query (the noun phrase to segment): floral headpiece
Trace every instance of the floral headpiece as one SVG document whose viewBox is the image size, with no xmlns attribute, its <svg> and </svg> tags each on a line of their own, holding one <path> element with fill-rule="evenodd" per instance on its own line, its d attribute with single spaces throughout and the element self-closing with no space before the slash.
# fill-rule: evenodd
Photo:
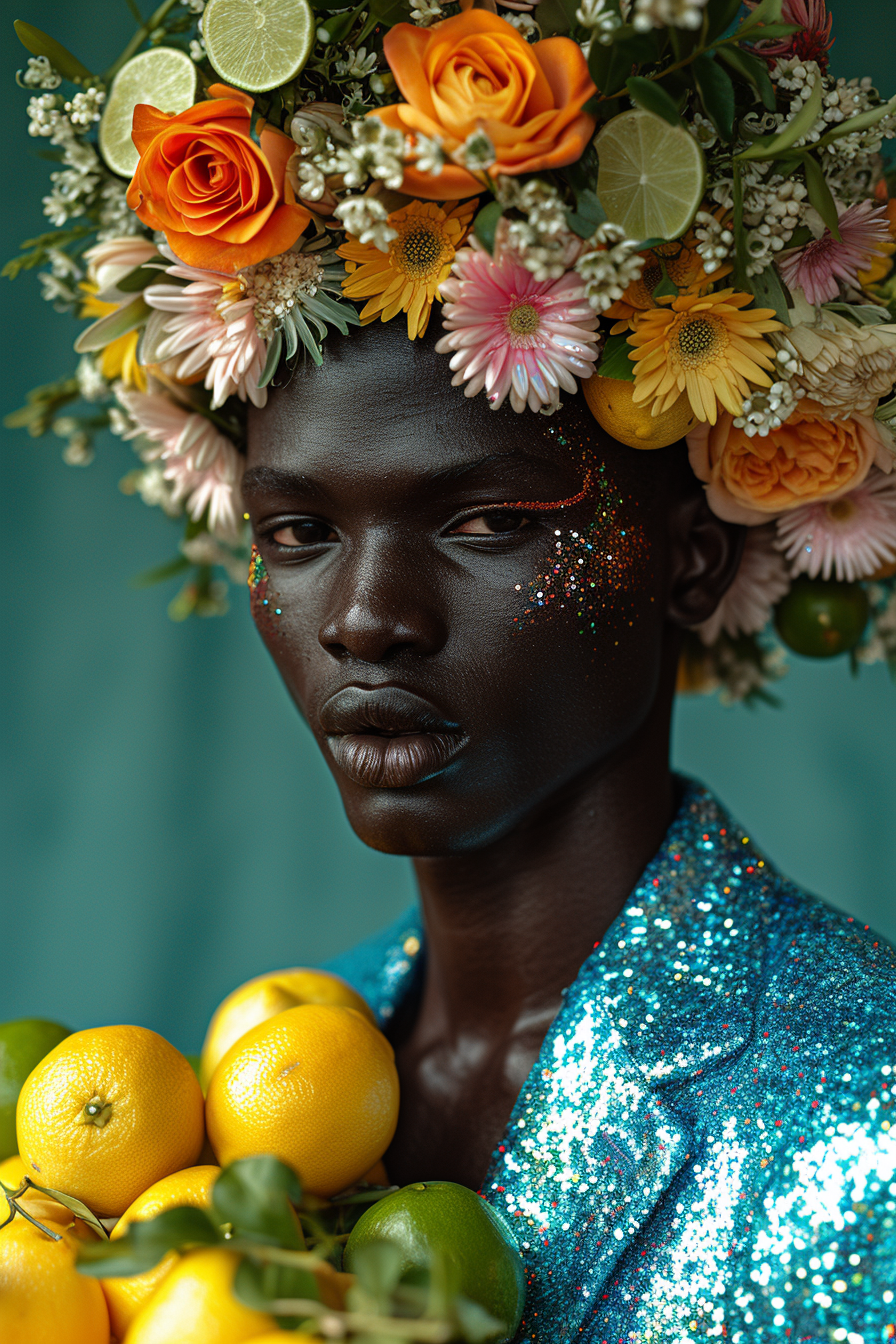
<svg viewBox="0 0 896 1344">
<path fill-rule="evenodd" d="M 104 425 L 133 442 L 141 462 L 121 485 L 187 523 L 179 558 L 161 572 L 196 569 L 171 609 L 178 616 L 221 609 L 224 586 L 215 573 L 245 571 L 240 483 L 245 403 L 261 405 L 281 359 L 322 361 L 327 330 L 402 319 L 412 340 L 424 334 L 437 301 L 444 332 L 436 346 L 465 395 L 551 415 L 580 382 L 594 416 L 617 440 L 648 451 L 686 437 L 692 466 L 716 514 L 749 527 L 740 572 L 715 615 L 688 638 L 679 681 L 682 689 L 722 688 L 733 699 L 757 695 L 778 670 L 779 638 L 800 653 L 896 663 L 896 291 L 896 214 L 879 149 L 896 135 L 896 99 L 885 103 L 867 79 L 835 79 L 827 72 L 832 23 L 820 0 L 501 0 L 360 0 L 164 0 L 102 76 L 28 23 L 15 25 L 31 56 L 17 81 L 31 92 L 29 134 L 49 140 L 60 160 L 43 207 L 55 230 L 29 242 L 4 273 L 45 265 L 39 280 L 54 307 L 94 321 L 78 337 L 76 373 L 35 390 L 8 422 L 64 437 L 68 463 L 89 462 L 93 432 Z"/>
</svg>

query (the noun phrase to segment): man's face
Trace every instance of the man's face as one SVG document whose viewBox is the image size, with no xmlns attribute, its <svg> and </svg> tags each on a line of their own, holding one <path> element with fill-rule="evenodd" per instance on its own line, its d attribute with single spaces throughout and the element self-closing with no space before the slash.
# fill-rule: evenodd
<svg viewBox="0 0 896 1344">
<path fill-rule="evenodd" d="M 619 446 L 603 435 L 578 396 L 553 418 L 491 410 L 484 398 L 466 399 L 450 385 L 448 366 L 427 341 L 411 344 L 395 324 L 358 333 L 329 350 L 322 368 L 299 372 L 252 416 L 244 495 L 256 542 L 254 615 L 286 686 L 307 720 L 336 778 L 351 825 L 368 845 L 387 852 L 434 856 L 472 850 L 512 830 L 567 782 L 618 752 L 643 722 L 656 696 L 665 626 L 668 556 L 663 499 L 642 483 L 660 457 Z"/>
</svg>

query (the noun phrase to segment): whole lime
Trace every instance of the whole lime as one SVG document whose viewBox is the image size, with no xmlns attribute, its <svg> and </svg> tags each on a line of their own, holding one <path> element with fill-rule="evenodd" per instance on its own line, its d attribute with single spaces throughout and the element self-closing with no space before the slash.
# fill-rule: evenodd
<svg viewBox="0 0 896 1344">
<path fill-rule="evenodd" d="M 415 1183 L 383 1198 L 371 1207 L 357 1222 L 346 1245 L 345 1266 L 351 1273 L 354 1258 L 362 1248 L 374 1242 L 387 1241 L 399 1247 L 403 1255 L 401 1273 L 430 1266 L 434 1255 L 441 1254 L 456 1267 L 458 1291 L 502 1322 L 506 1332 L 500 1338 L 507 1341 L 515 1335 L 522 1315 L 525 1289 L 524 1268 L 516 1240 L 502 1216 L 470 1189 L 448 1181 Z"/>
<path fill-rule="evenodd" d="M 868 619 L 869 605 L 865 590 L 860 584 L 798 577 L 789 592 L 775 609 L 775 624 L 782 641 L 795 652 L 807 657 L 828 658 L 849 651 L 859 642 Z"/>
<path fill-rule="evenodd" d="M 19 1093 L 26 1078 L 37 1065 L 58 1043 L 71 1034 L 69 1029 L 55 1022 L 41 1019 L 21 1019 L 0 1024 L 0 1161 L 17 1153 L 16 1126 L 16 1105 Z"/>
</svg>

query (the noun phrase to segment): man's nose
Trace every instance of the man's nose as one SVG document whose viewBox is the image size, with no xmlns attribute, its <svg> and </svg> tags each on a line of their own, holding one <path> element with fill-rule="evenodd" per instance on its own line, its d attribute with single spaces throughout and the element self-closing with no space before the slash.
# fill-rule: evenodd
<svg viewBox="0 0 896 1344">
<path fill-rule="evenodd" d="M 442 614 L 438 591 L 421 569 L 416 548 L 398 546 L 381 536 L 347 556 L 334 579 L 330 608 L 319 630 L 319 641 L 322 647 L 336 658 L 351 658 L 370 663 L 390 661 L 404 651 L 425 657 L 436 653 L 444 646 L 447 636 L 447 624 Z"/>
</svg>

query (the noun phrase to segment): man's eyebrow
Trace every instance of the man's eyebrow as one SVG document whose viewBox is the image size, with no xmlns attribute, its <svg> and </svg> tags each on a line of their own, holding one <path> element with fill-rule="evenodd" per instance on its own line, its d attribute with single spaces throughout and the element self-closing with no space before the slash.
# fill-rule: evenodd
<svg viewBox="0 0 896 1344">
<path fill-rule="evenodd" d="M 247 469 L 241 480 L 241 489 L 243 493 L 299 494 L 327 498 L 326 491 L 311 478 L 303 474 L 267 466 L 260 466 Z"/>
<path fill-rule="evenodd" d="M 512 469 L 526 468 L 539 474 L 547 473 L 556 478 L 560 473 L 560 463 L 555 463 L 545 458 L 528 454 L 524 452 L 490 454 L 469 462 L 457 464 L 428 474 L 427 480 L 435 484 L 450 484 L 480 470 L 495 466 L 508 467 Z"/>
</svg>

